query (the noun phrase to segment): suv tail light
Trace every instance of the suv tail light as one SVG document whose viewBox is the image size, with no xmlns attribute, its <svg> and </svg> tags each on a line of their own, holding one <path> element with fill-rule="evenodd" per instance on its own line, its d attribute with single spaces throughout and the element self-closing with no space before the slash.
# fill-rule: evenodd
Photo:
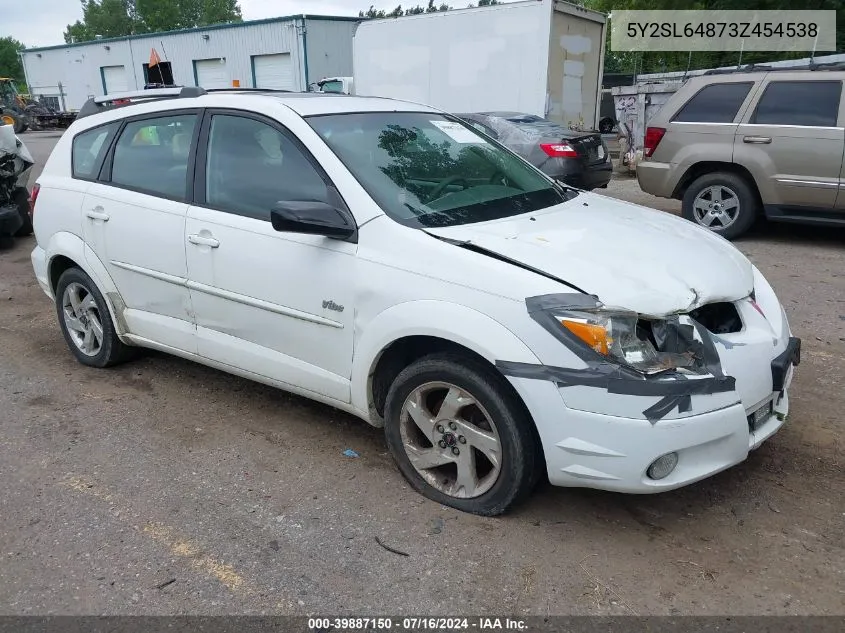
<svg viewBox="0 0 845 633">
<path fill-rule="evenodd" d="M 568 157 L 566 158 L 578 157 L 578 153 L 572 146 L 564 142 L 559 143 L 545 144 L 540 144 L 540 148 L 550 157 Z"/>
<path fill-rule="evenodd" d="M 644 157 L 651 157 L 662 139 L 666 132 L 666 128 L 652 127 L 647 127 L 644 142 Z"/>
<path fill-rule="evenodd" d="M 40 189 L 40 185 L 36 183 L 33 187 L 31 191 L 29 202 L 30 212 L 30 217 L 33 218 L 35 210 L 35 205 Z"/>
</svg>

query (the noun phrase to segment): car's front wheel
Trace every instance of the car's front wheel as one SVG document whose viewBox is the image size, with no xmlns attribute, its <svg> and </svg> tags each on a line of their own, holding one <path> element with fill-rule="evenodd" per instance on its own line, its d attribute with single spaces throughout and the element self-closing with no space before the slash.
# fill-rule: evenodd
<svg viewBox="0 0 845 633">
<path fill-rule="evenodd" d="M 132 348 L 124 344 L 118 337 L 104 298 L 91 278 L 79 268 L 70 268 L 62 274 L 56 287 L 56 306 L 59 323 L 64 337 L 69 348 L 79 362 L 89 366 L 101 368 L 117 364 L 131 357 Z"/>
<path fill-rule="evenodd" d="M 702 175 L 691 183 L 683 196 L 682 209 L 682 216 L 728 239 L 733 239 L 745 233 L 753 224 L 758 214 L 759 203 L 756 195 L 745 179 L 732 173 L 719 172 Z"/>
<path fill-rule="evenodd" d="M 530 418 L 501 375 L 481 362 L 459 354 L 441 353 L 424 357 L 411 364 L 397 376 L 388 392 L 385 409 L 385 433 L 389 448 L 402 474 L 417 491 L 438 502 L 468 512 L 484 515 L 500 514 L 528 495 L 536 481 L 538 449 Z"/>
</svg>

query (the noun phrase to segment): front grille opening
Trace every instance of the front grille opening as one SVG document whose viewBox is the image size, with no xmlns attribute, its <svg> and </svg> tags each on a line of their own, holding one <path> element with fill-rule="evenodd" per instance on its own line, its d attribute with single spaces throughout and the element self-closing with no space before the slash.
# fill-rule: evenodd
<svg viewBox="0 0 845 633">
<path fill-rule="evenodd" d="M 742 327 L 742 322 L 738 312 L 734 304 L 727 302 L 719 302 L 702 306 L 690 312 L 689 315 L 711 332 L 717 334 L 727 334 L 741 331 Z"/>
</svg>

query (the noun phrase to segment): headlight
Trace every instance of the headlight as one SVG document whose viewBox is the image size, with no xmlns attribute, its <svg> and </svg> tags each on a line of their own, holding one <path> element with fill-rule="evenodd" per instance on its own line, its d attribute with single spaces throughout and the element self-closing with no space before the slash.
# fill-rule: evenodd
<svg viewBox="0 0 845 633">
<path fill-rule="evenodd" d="M 653 341 L 655 323 L 659 327 L 660 322 L 640 319 L 637 313 L 599 308 L 595 310 L 555 312 L 555 319 L 572 335 L 595 352 L 615 362 L 632 368 L 644 374 L 652 374 L 673 369 L 692 367 L 694 363 L 694 356 L 691 349 L 688 353 L 667 353 L 658 351 Z"/>
</svg>

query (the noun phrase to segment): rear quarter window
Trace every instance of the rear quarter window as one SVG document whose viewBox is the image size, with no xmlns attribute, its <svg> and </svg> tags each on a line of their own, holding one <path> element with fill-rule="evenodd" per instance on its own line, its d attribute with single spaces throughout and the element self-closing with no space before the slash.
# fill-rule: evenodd
<svg viewBox="0 0 845 633">
<path fill-rule="evenodd" d="M 676 122 L 725 123 L 733 122 L 741 106 L 753 85 L 753 82 L 735 82 L 731 83 L 720 83 L 707 85 L 694 95 L 678 112 L 672 120 Z"/>
<path fill-rule="evenodd" d="M 72 174 L 74 178 L 85 179 L 95 179 L 102 157 L 107 149 L 112 136 L 117 127 L 117 123 L 112 123 L 87 130 L 75 136 L 72 145 Z"/>
<path fill-rule="evenodd" d="M 764 90 L 750 123 L 768 125 L 782 125 L 828 127 L 836 127 L 842 88 L 842 81 L 772 81 Z"/>
</svg>

